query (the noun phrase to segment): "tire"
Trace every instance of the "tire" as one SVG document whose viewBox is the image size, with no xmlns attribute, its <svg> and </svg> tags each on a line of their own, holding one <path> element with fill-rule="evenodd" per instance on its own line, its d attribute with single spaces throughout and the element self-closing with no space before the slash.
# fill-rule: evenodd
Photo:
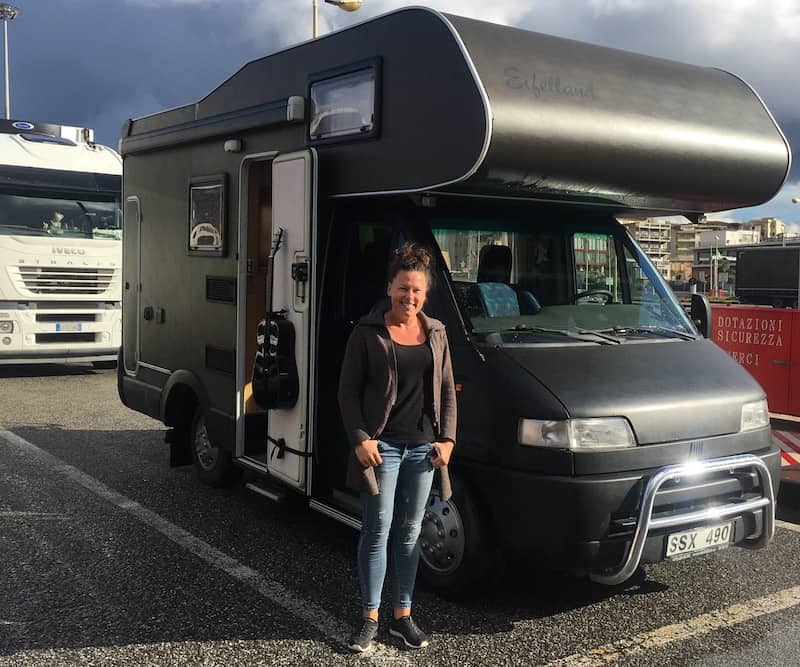
<svg viewBox="0 0 800 667">
<path fill-rule="evenodd" d="M 190 441 L 192 453 L 192 458 L 198 477 L 202 483 L 212 487 L 222 487 L 229 486 L 240 478 L 241 469 L 234 465 L 230 452 L 220 447 L 214 446 L 209 437 L 206 427 L 205 415 L 201 408 L 197 408 L 193 417 L 190 432 Z"/>
<path fill-rule="evenodd" d="M 500 553 L 490 529 L 486 515 L 470 488 L 451 472 L 453 496 L 446 503 L 442 502 L 439 489 L 435 486 L 431 492 L 423 519 L 420 537 L 420 577 L 431 587 L 443 595 L 451 597 L 463 597 L 474 596 L 496 581 L 500 571 Z"/>
</svg>

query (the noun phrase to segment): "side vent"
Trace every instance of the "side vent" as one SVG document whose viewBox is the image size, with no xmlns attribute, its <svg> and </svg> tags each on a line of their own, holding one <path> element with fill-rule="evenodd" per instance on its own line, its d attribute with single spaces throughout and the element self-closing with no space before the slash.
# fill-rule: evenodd
<svg viewBox="0 0 800 667">
<path fill-rule="evenodd" d="M 206 276 L 206 300 L 212 302 L 236 304 L 236 278 L 230 277 L 222 277 Z"/>
<path fill-rule="evenodd" d="M 206 368 L 220 372 L 232 375 L 234 374 L 234 351 L 209 345 L 205 346 L 205 364 Z"/>
</svg>

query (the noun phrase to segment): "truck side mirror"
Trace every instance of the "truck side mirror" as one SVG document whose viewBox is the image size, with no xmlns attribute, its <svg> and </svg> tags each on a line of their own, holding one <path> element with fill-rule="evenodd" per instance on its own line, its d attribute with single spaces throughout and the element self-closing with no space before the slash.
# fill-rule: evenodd
<svg viewBox="0 0 800 667">
<path fill-rule="evenodd" d="M 295 356 L 295 334 L 294 325 L 288 321 L 283 313 L 270 313 L 267 318 L 260 321 L 257 330 L 257 350 L 252 379 L 253 396 L 257 404 L 266 409 L 284 409 L 293 407 L 296 403 L 299 395 L 299 381 Z"/>
<path fill-rule="evenodd" d="M 697 293 L 693 293 L 691 297 L 690 317 L 702 335 L 706 338 L 710 339 L 712 335 L 713 322 L 710 302 L 704 294 Z"/>
</svg>

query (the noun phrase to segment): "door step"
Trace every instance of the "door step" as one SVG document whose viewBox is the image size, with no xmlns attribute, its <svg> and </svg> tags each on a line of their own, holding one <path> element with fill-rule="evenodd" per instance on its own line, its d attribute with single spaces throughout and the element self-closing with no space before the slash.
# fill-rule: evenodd
<svg viewBox="0 0 800 667">
<path fill-rule="evenodd" d="M 281 504 L 287 502 L 287 495 L 286 491 L 271 485 L 260 482 L 250 481 L 245 484 L 245 488 L 246 488 L 275 502 Z"/>
<path fill-rule="evenodd" d="M 357 530 L 361 530 L 361 521 L 355 518 L 351 515 L 334 506 L 312 499 L 309 504 L 310 508 L 318 512 L 334 519 Z"/>
</svg>

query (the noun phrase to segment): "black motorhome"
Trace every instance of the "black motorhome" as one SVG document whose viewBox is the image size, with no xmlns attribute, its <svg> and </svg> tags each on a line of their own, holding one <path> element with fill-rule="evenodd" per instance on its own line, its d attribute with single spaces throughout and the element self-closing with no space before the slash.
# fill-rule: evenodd
<svg viewBox="0 0 800 667">
<path fill-rule="evenodd" d="M 446 503 L 434 489 L 421 536 L 424 575 L 441 588 L 460 589 L 485 576 L 502 552 L 523 552 L 531 561 L 589 574 L 605 584 L 625 581 L 642 564 L 734 545 L 763 546 L 772 538 L 780 458 L 772 443 L 764 392 L 745 371 L 711 341 L 708 302 L 698 295 L 690 321 L 646 255 L 617 222 L 616 216 L 681 214 L 693 219 L 707 212 L 757 204 L 777 193 L 791 162 L 788 143 L 755 92 L 733 75 L 411 7 L 248 63 L 205 98 L 193 104 L 127 122 L 123 130 L 125 225 L 123 345 L 119 365 L 119 394 L 126 405 L 165 422 L 174 465 L 194 460 L 203 481 L 222 485 L 242 466 L 262 476 L 250 485 L 271 497 L 294 489 L 313 509 L 358 527 L 358 501 L 345 487 L 347 448 L 335 397 L 344 344 L 355 321 L 385 295 L 387 255 L 404 240 L 416 239 L 434 248 L 438 267 L 426 310 L 446 323 L 458 386 L 459 438 L 451 469 L 454 496 Z"/>
</svg>

